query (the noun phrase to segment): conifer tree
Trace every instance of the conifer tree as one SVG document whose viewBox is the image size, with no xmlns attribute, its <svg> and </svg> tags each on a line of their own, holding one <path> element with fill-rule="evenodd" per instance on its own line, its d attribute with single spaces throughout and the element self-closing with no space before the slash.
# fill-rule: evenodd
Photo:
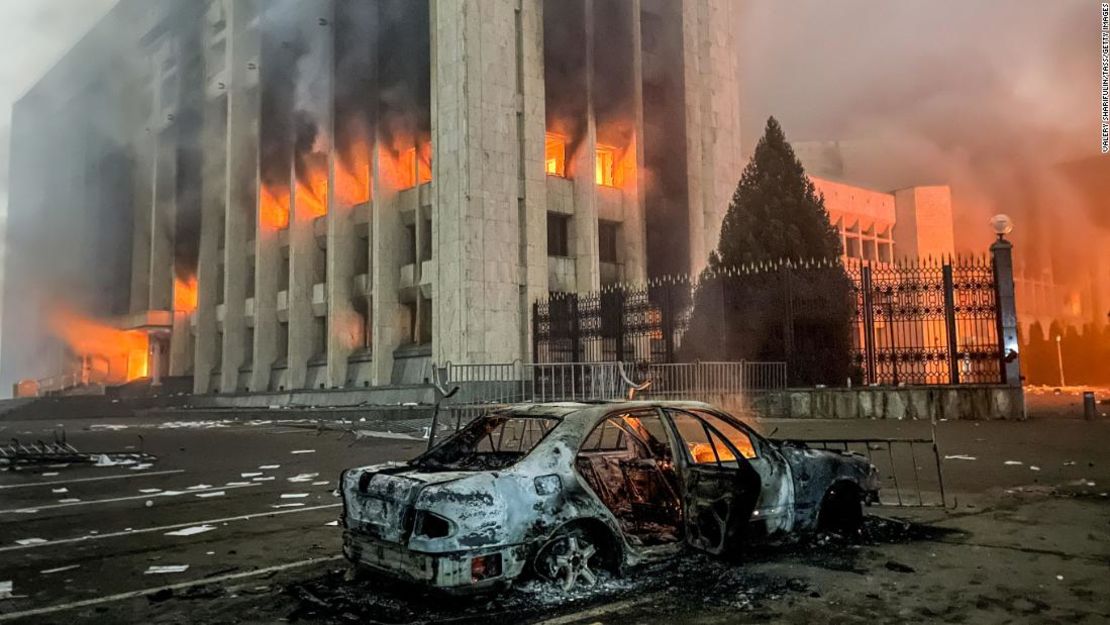
<svg viewBox="0 0 1110 625">
<path fill-rule="evenodd" d="M 842 384 L 852 375 L 851 364 L 852 283 L 839 261 L 842 251 L 840 235 L 831 223 L 824 202 L 789 144 L 778 121 L 771 117 L 741 178 L 722 224 L 719 245 L 711 255 L 695 296 L 689 329 L 683 339 L 681 357 L 687 360 L 741 360 L 786 361 L 792 384 Z"/>
</svg>

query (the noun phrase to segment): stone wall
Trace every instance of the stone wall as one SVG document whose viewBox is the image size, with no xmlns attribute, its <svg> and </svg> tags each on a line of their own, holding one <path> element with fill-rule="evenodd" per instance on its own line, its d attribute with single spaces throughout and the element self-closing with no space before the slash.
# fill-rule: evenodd
<svg viewBox="0 0 1110 625">
<path fill-rule="evenodd" d="M 882 387 L 807 389 L 791 389 L 763 393 L 750 397 L 742 406 L 733 398 L 725 398 L 715 403 L 725 409 L 743 407 L 763 418 L 860 419 L 911 419 L 988 420 L 996 419 L 1021 420 L 1025 418 L 1023 390 L 1019 388 L 999 385 L 964 385 L 958 386 Z"/>
</svg>

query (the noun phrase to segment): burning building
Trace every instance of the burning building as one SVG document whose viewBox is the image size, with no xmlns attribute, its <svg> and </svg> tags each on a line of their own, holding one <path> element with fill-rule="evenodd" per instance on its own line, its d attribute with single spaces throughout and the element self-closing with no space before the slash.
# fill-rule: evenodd
<svg viewBox="0 0 1110 625">
<path fill-rule="evenodd" d="M 69 371 L 105 351 L 129 355 L 144 345 L 147 362 L 116 373 L 116 381 L 155 375 L 192 377 L 195 392 L 248 392 L 373 386 L 421 381 L 430 363 L 475 363 L 529 360 L 532 302 L 551 291 L 591 292 L 606 284 L 700 270 L 717 241 L 720 222 L 741 170 L 734 2 L 730 0 L 323 0 L 312 2 L 289 0 L 124 0 L 16 106 L 4 305 L 2 374 L 6 383 Z M 79 340 L 49 321 L 56 309 L 86 325 L 119 332 L 119 346 Z"/>
</svg>

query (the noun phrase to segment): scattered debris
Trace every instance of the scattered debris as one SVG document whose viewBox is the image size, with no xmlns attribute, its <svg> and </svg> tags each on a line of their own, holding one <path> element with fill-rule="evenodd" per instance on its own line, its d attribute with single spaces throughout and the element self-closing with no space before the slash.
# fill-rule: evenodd
<svg viewBox="0 0 1110 625">
<path fill-rule="evenodd" d="M 13 598 L 13 594 L 14 586 L 12 581 L 0 581 L 0 600 L 10 599 Z"/>
<path fill-rule="evenodd" d="M 243 478 L 251 478 L 264 475 L 260 472 L 244 472 L 239 475 Z"/>
<path fill-rule="evenodd" d="M 79 498 L 66 498 L 64 499 L 60 499 L 59 498 L 58 503 L 66 504 L 71 503 L 77 503 L 81 501 L 81 499 Z"/>
<path fill-rule="evenodd" d="M 314 453 L 317 451 L 314 449 L 307 449 L 303 450 L 295 450 L 291 451 L 291 454 L 297 455 L 298 454 L 309 454 Z"/>
<path fill-rule="evenodd" d="M 40 574 L 47 575 L 59 573 L 77 569 L 82 565 L 75 564 L 40 571 Z"/>
<path fill-rule="evenodd" d="M 63 494 L 68 493 L 68 488 L 62 487 L 64 488 L 60 488 L 52 489 L 52 493 L 55 494 Z"/>
<path fill-rule="evenodd" d="M 225 491 L 221 490 L 220 491 L 216 491 L 201 493 L 197 493 L 195 496 L 199 498 L 208 498 L 225 496 Z"/>
<path fill-rule="evenodd" d="M 154 488 L 145 488 L 143 489 L 139 489 L 138 493 L 139 492 L 143 494 L 149 494 L 162 492 L 162 489 Z"/>
<path fill-rule="evenodd" d="M 203 490 L 212 488 L 212 485 L 208 484 L 202 484 L 199 484 L 187 487 L 186 490 L 191 491 L 199 490 Z"/>
<path fill-rule="evenodd" d="M 1032 471 L 1039 471 L 1041 470 L 1040 467 L 1034 465 L 1030 465 L 1029 468 Z"/>
<path fill-rule="evenodd" d="M 15 438 L 11 439 L 10 443 L 0 446 L 0 466 L 48 465 L 52 468 L 66 466 L 73 463 L 91 464 L 100 467 L 149 463 L 157 458 L 152 455 L 141 451 L 103 452 L 83 452 L 67 442 L 64 430 L 54 432 L 53 441 L 48 442 L 41 440 L 26 444 Z M 43 476 L 57 475 L 57 473 L 44 473 Z"/>
<path fill-rule="evenodd" d="M 168 536 L 185 537 L 207 532 L 217 529 L 215 526 L 209 525 L 202 525 L 198 526 L 193 526 L 165 533 L 164 535 Z"/>
<path fill-rule="evenodd" d="M 308 482 L 319 476 L 319 473 L 302 473 L 293 477 L 287 478 L 287 481 L 295 483 L 302 482 Z"/>
<path fill-rule="evenodd" d="M 270 506 L 275 509 L 289 508 L 302 507 L 306 504 L 297 502 L 299 503 L 291 503 L 277 504 Z"/>
<path fill-rule="evenodd" d="M 955 460 L 974 461 L 978 458 L 968 455 L 958 454 L 956 455 L 948 455 L 944 456 L 944 460 Z"/>
<path fill-rule="evenodd" d="M 258 467 L 261 470 L 274 470 L 279 469 L 281 465 L 275 464 L 271 464 L 267 465 L 262 465 Z"/>
<path fill-rule="evenodd" d="M 15 543 L 22 546 L 38 544 L 42 544 L 48 542 L 47 540 L 39 538 L 30 538 L 26 539 L 15 540 Z"/>
<path fill-rule="evenodd" d="M 913 567 L 893 561 L 886 561 L 885 568 L 892 571 L 902 573 L 913 573 L 917 571 Z"/>
<path fill-rule="evenodd" d="M 281 494 L 281 499 L 294 499 L 307 498 L 309 495 L 306 493 L 285 493 Z"/>
<path fill-rule="evenodd" d="M 1014 460 L 1008 460 L 1004 462 L 1004 465 L 1009 466 L 1019 466 L 1023 465 L 1023 462 Z"/>
<path fill-rule="evenodd" d="M 267 476 L 263 477 L 256 477 L 252 478 L 252 481 L 257 482 L 272 481 L 276 479 L 274 476 Z"/>
<path fill-rule="evenodd" d="M 145 572 L 145 574 L 171 574 L 182 573 L 189 569 L 189 565 L 151 565 Z"/>
</svg>

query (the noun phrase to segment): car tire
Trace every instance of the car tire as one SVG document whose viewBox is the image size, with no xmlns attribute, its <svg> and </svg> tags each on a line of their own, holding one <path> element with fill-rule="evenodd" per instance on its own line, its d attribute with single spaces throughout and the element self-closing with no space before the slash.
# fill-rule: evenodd
<svg viewBox="0 0 1110 625">
<path fill-rule="evenodd" d="M 598 578 L 598 571 L 604 568 L 605 560 L 604 545 L 590 532 L 581 526 L 569 525 L 559 529 L 538 549 L 533 560 L 533 568 L 540 578 L 559 587 L 565 592 L 570 592 L 583 586 L 588 587 L 596 585 Z"/>
<path fill-rule="evenodd" d="M 826 494 L 822 502 L 818 518 L 818 530 L 823 531 L 831 531 L 845 535 L 859 534 L 863 525 L 863 498 L 859 488 L 849 483 L 839 483 L 832 486 Z"/>
</svg>

